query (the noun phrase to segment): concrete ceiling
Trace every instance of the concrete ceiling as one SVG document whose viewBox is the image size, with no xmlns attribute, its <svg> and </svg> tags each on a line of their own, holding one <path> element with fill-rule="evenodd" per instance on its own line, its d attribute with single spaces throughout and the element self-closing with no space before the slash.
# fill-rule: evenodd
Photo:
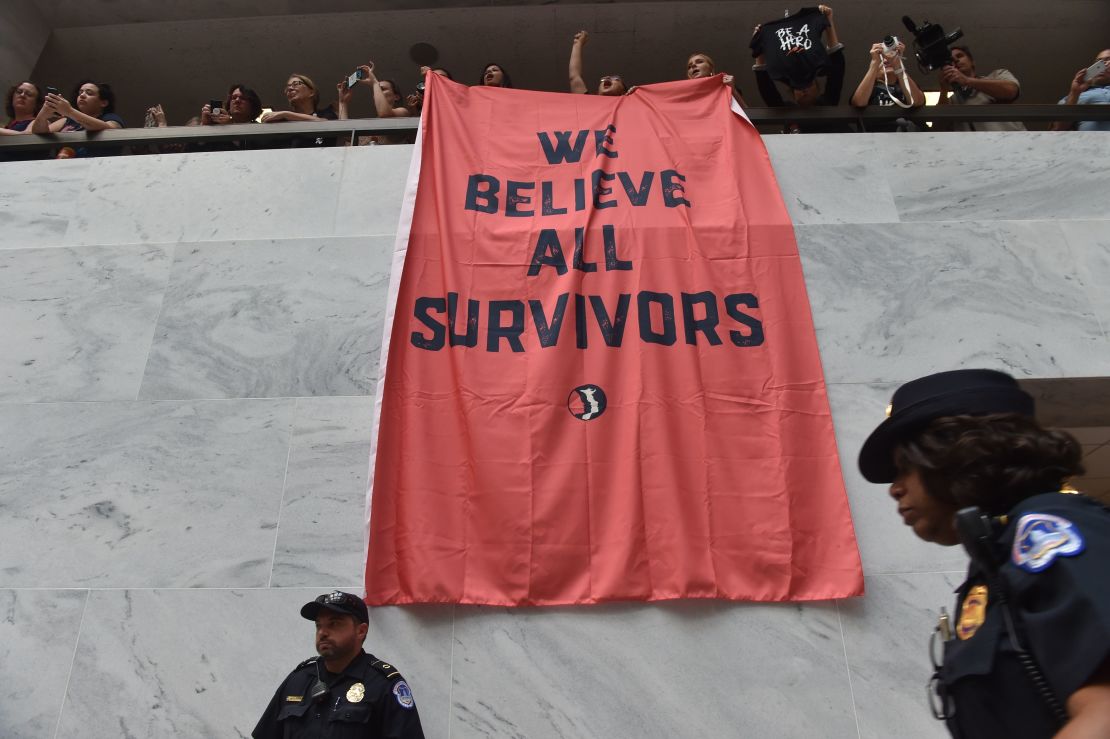
<svg viewBox="0 0 1110 739">
<path fill-rule="evenodd" d="M 681 77 L 686 56 L 695 49 L 715 55 L 720 69 L 734 73 L 751 104 L 759 105 L 747 43 L 753 24 L 782 16 L 784 4 L 768 0 L 637 2 L 554 2 L 365 0 L 36 0 L 38 10 L 53 31 L 33 71 L 33 80 L 67 89 L 84 76 L 113 83 L 127 122 L 137 126 L 146 107 L 160 101 L 169 112 L 171 123 L 183 123 L 208 99 L 223 92 L 231 81 L 244 81 L 259 90 L 266 104 L 281 107 L 280 88 L 290 71 L 306 72 L 320 83 L 327 103 L 332 83 L 370 56 L 383 74 L 410 89 L 418 77 L 407 51 L 418 40 L 439 48 L 441 61 L 463 82 L 474 83 L 484 62 L 495 60 L 509 68 L 518 87 L 565 91 L 567 57 L 573 32 L 582 27 L 592 31 L 586 55 L 586 79 L 617 71 L 637 84 Z M 1072 74 L 1109 43 L 1110 5 L 1106 0 L 1014 0 L 1001 13 L 996 2 L 957 0 L 911 1 L 899 6 L 869 0 L 833 0 L 837 22 L 848 58 L 845 101 L 866 68 L 868 46 L 889 32 L 903 34 L 901 14 L 963 28 L 982 71 L 1005 65 L 1022 80 L 1022 103 L 1054 102 L 1066 92 Z M 935 76 L 916 75 L 924 89 L 935 88 Z M 355 115 L 370 115 L 369 100 L 355 104 Z"/>
</svg>

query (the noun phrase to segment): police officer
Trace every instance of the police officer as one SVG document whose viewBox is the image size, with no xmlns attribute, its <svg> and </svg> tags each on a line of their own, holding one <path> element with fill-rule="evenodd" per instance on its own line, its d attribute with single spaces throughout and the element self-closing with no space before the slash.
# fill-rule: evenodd
<svg viewBox="0 0 1110 739">
<path fill-rule="evenodd" d="M 281 684 L 252 733 L 255 739 L 310 739 L 326 737 L 330 739 L 423 739 L 423 733 L 412 693 L 400 673 L 393 666 L 362 650 L 368 628 L 368 610 L 362 599 L 353 594 L 335 591 L 321 596 L 301 607 L 301 616 L 316 623 L 316 649 L 319 655 L 301 663 Z"/>
<path fill-rule="evenodd" d="M 1067 478 L 1082 473 L 1082 448 L 1065 432 L 1045 430 L 1033 419 L 1034 402 L 1009 375 L 989 370 L 961 370 L 928 376 L 903 385 L 895 392 L 887 417 L 868 438 L 860 451 L 859 466 L 866 480 L 888 484 L 901 516 L 919 538 L 943 545 L 964 544 L 971 557 L 967 579 L 960 588 L 951 620 L 944 610 L 930 646 L 936 671 L 930 684 L 934 714 L 945 721 L 953 737 L 1110 737 L 1110 510 L 1083 495 L 1058 492 Z"/>
</svg>

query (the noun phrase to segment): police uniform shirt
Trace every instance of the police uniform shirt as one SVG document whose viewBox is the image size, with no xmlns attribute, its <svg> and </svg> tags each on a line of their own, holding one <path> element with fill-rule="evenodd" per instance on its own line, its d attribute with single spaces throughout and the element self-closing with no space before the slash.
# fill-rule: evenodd
<svg viewBox="0 0 1110 739">
<path fill-rule="evenodd" d="M 337 676 L 325 672 L 322 660 L 312 659 L 301 664 L 289 675 L 278 689 L 252 733 L 253 739 L 423 739 L 423 733 L 413 697 L 404 679 L 394 667 L 363 651 Z M 311 689 L 317 678 L 317 664 L 320 676 L 328 686 L 328 694 L 314 701 L 311 696 Z"/>
<path fill-rule="evenodd" d="M 1088 682 L 1110 655 L 1110 593 L 1104 564 L 1110 560 L 1110 510 L 1081 495 L 1050 493 L 1027 498 L 1010 512 L 1007 526 L 996 540 L 1001 567 L 994 579 L 973 564 L 966 582 L 959 588 L 954 637 L 947 642 L 940 677 L 950 697 L 948 727 L 954 737 L 1050 737 L 1060 728 L 1043 695 L 1020 662 L 999 601 L 1006 596 L 1017 619 L 1020 643 L 1034 658 L 1060 705 L 1065 707 L 1069 696 Z"/>
</svg>

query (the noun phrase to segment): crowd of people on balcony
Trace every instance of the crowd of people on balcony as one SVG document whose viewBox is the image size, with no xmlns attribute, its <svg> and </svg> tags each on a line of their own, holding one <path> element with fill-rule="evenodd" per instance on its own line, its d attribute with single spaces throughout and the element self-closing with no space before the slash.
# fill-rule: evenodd
<svg viewBox="0 0 1110 739">
<path fill-rule="evenodd" d="M 841 105 L 845 71 L 845 50 L 838 37 L 832 7 L 822 5 L 755 27 L 750 44 L 759 96 L 768 108 L 803 108 Z M 424 99 L 423 80 L 407 96 L 395 79 L 380 78 L 373 62 L 366 62 L 336 84 L 336 102 L 322 105 L 320 87 L 305 74 L 290 74 L 283 89 L 285 109 L 266 109 L 259 93 L 246 83 L 232 83 L 224 99 L 205 102 L 184 126 L 348 120 L 355 95 L 368 93 L 377 118 L 420 116 Z M 115 113 L 116 96 L 107 82 L 82 80 L 69 96 L 26 80 L 10 87 L 5 103 L 9 121 L 0 136 L 105 130 L 125 127 L 123 119 Z M 910 73 L 906 43 L 889 36 L 869 46 L 869 66 L 848 101 L 859 110 L 872 106 L 919 108 L 926 104 L 923 89 Z M 939 105 L 985 105 L 1015 102 L 1021 93 L 1020 81 L 1004 67 L 980 75 L 970 47 L 951 45 L 947 62 L 939 70 Z M 623 75 L 613 72 L 602 75 L 592 90 L 584 72 L 588 32 L 582 29 L 573 36 L 568 65 L 569 92 L 619 97 L 636 89 Z M 1097 53 L 1094 63 L 1076 72 L 1059 104 L 1110 104 L 1110 48 Z M 46 153 L 35 151 L 4 154 L 4 159 L 111 155 L 120 152 L 120 147 L 62 147 Z M 784 125 L 784 133 L 860 131 L 855 124 L 807 119 Z M 715 76 L 719 71 L 710 55 L 698 51 L 687 58 L 684 77 L 691 79 Z M 491 62 L 483 67 L 476 83 L 481 86 L 514 87 L 507 67 Z M 190 149 L 225 150 L 274 146 L 272 140 L 247 137 L 241 140 L 191 144 Z M 948 130 L 1004 131 L 1025 130 L 1017 120 L 946 124 Z M 866 123 L 867 131 L 917 131 L 915 123 L 901 118 Z M 342 136 L 282 140 L 281 146 L 325 146 L 353 143 Z M 1110 120 L 1054 123 L 1053 130 L 1110 131 Z M 391 144 L 412 142 L 411 132 L 362 137 L 357 144 Z M 146 127 L 171 125 L 160 104 L 147 110 Z M 736 102 L 747 105 L 734 75 L 724 71 L 721 82 L 733 89 Z M 455 79 L 446 68 L 420 67 L 421 79 L 429 72 Z M 166 145 L 153 150 L 178 151 L 186 147 Z"/>
</svg>

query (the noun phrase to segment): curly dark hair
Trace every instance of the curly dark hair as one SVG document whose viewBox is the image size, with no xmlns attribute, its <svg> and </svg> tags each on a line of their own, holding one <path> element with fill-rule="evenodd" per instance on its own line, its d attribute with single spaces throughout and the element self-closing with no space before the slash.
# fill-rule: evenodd
<svg viewBox="0 0 1110 739">
<path fill-rule="evenodd" d="M 101 114 L 115 113 L 116 96 L 109 83 L 97 82 L 92 79 L 84 79 L 75 86 L 72 96 L 71 103 L 76 107 L 77 101 L 81 88 L 86 84 L 92 84 L 96 86 L 99 98 L 107 103 Z"/>
<path fill-rule="evenodd" d="M 918 469 L 927 493 L 935 498 L 961 507 L 976 506 L 992 514 L 1003 514 L 1023 499 L 1037 494 L 1059 490 L 1068 478 L 1083 474 L 1082 447 L 1076 439 L 1065 431 L 1043 429 L 1035 419 L 1019 414 L 994 414 L 982 416 L 955 416 L 936 419 L 917 435 L 895 447 L 894 458 L 898 470 Z"/>
<path fill-rule="evenodd" d="M 16 115 L 12 101 L 13 96 L 17 89 L 24 84 L 29 84 L 36 89 L 36 101 L 34 111 L 36 116 L 41 109 L 44 103 L 44 95 L 42 89 L 34 83 L 29 81 L 24 81 L 11 86 L 8 90 L 5 100 L 5 111 L 9 119 L 14 119 Z"/>
</svg>

